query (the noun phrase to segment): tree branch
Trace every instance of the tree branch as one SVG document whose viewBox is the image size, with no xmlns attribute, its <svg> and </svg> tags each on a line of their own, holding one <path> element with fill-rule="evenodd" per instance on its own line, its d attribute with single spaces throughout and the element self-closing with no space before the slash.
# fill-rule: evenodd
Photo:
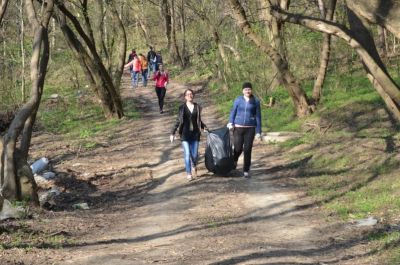
<svg viewBox="0 0 400 265">
<path fill-rule="evenodd" d="M 8 4 L 8 0 L 3 0 L 1 1 L 0 10 L 0 25 L 5 14 Z"/>
<path fill-rule="evenodd" d="M 271 14 L 276 17 L 290 23 L 302 25 L 313 30 L 334 35 L 344 40 L 353 48 L 354 48 L 362 59 L 366 66 L 380 84 L 385 87 L 386 93 L 395 101 L 398 106 L 400 106 L 400 91 L 398 86 L 393 81 L 377 63 L 367 51 L 362 44 L 357 41 L 350 30 L 343 25 L 323 19 L 309 17 L 298 14 L 289 13 L 275 6 L 271 7 Z"/>
</svg>

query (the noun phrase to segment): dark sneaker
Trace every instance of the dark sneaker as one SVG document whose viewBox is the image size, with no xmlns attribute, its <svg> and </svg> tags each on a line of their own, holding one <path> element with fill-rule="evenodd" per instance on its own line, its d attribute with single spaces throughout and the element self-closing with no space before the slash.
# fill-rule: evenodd
<svg viewBox="0 0 400 265">
<path fill-rule="evenodd" d="M 160 110 L 160 114 L 163 114 L 165 112 L 162 110 Z"/>
<path fill-rule="evenodd" d="M 243 175 L 243 177 L 248 179 L 249 178 L 250 178 L 249 172 L 244 172 Z"/>
<path fill-rule="evenodd" d="M 236 169 L 237 167 L 237 161 L 234 161 L 233 165 L 233 169 Z"/>
</svg>

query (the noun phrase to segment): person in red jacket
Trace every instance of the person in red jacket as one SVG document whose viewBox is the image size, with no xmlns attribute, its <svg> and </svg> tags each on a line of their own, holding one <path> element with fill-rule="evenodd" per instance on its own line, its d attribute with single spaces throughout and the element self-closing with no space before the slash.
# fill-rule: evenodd
<svg viewBox="0 0 400 265">
<path fill-rule="evenodd" d="M 164 68 L 162 64 L 159 65 L 159 70 L 155 72 L 153 79 L 155 82 L 155 90 L 158 98 L 158 102 L 161 115 L 163 113 L 164 99 L 166 92 L 166 88 L 169 81 L 169 78 L 168 73 Z"/>
</svg>

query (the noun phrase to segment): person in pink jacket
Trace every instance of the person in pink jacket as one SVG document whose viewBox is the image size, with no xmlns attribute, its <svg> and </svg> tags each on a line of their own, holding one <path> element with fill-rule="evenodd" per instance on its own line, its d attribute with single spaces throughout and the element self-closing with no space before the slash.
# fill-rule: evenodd
<svg viewBox="0 0 400 265">
<path fill-rule="evenodd" d="M 166 88 L 169 81 L 169 79 L 168 72 L 164 70 L 164 68 L 162 64 L 159 65 L 159 70 L 155 72 L 153 79 L 155 82 L 155 90 L 158 98 L 158 102 L 161 115 L 163 113 L 164 99 L 166 92 Z"/>
<path fill-rule="evenodd" d="M 124 66 L 124 68 L 128 68 L 128 67 L 132 66 L 131 76 L 132 86 L 134 88 L 138 86 L 138 80 L 139 76 L 142 72 L 142 69 L 141 62 L 137 55 L 135 54 L 132 61 L 131 61 Z"/>
</svg>

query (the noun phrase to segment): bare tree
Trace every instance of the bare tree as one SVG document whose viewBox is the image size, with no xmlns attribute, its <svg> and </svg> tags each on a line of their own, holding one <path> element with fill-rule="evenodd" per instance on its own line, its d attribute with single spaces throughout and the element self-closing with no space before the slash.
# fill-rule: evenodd
<svg viewBox="0 0 400 265">
<path fill-rule="evenodd" d="M 8 5 L 8 0 L 2 0 L 0 6 L 0 25 L 2 21 Z"/>
<path fill-rule="evenodd" d="M 288 67 L 288 63 L 280 54 L 276 49 L 266 42 L 252 30 L 251 26 L 246 17 L 245 12 L 239 0 L 230 0 L 230 3 L 233 10 L 233 15 L 235 19 L 238 26 L 242 31 L 250 40 L 254 42 L 257 47 L 267 54 L 275 65 L 282 79 L 284 86 L 288 92 L 294 104 L 296 111 L 297 117 L 303 117 L 309 115 L 313 110 L 313 106 L 310 104 L 306 94 L 290 71 Z"/>
<path fill-rule="evenodd" d="M 146 18 L 144 14 L 145 9 L 144 8 L 144 2 L 145 1 L 141 0 L 139 4 L 135 4 L 131 5 L 132 10 L 133 10 L 132 14 L 134 17 L 136 21 L 136 22 L 140 29 L 146 41 L 146 44 L 149 45 L 154 45 L 152 44 L 151 33 L 150 35 L 151 30 L 148 27 L 146 22 Z"/>
<path fill-rule="evenodd" d="M 19 17 L 20 23 L 20 40 L 21 60 L 21 94 L 22 102 L 25 102 L 26 98 L 25 75 L 25 58 L 26 56 L 25 51 L 25 47 L 24 42 L 25 44 L 25 28 L 23 14 L 23 6 L 24 0 L 20 0 L 19 11 L 20 19 Z"/>
<path fill-rule="evenodd" d="M 160 14 L 163 20 L 164 24 L 165 35 L 167 40 L 167 47 L 169 51 L 171 50 L 172 42 L 171 38 L 172 24 L 172 20 L 171 16 L 170 11 L 168 0 L 160 0 Z"/>
<path fill-rule="evenodd" d="M 170 7 L 171 25 L 171 39 L 170 54 L 171 58 L 174 63 L 179 63 L 183 68 L 184 64 L 179 49 L 177 41 L 177 19 L 175 9 L 176 9 L 175 0 L 170 0 Z"/>
<path fill-rule="evenodd" d="M 368 72 L 368 76 L 371 82 L 386 104 L 388 109 L 396 119 L 400 121 L 400 90 L 399 88 L 387 72 L 379 59 L 379 61 L 375 60 L 373 55 L 369 52 L 373 52 L 371 46 L 365 47 L 358 39 L 354 32 L 350 30 L 343 25 L 321 19 L 308 17 L 297 14 L 291 14 L 276 7 L 272 10 L 272 14 L 288 22 L 305 26 L 306 27 L 320 32 L 332 34 L 342 39 L 356 51 L 361 58 Z"/>
<path fill-rule="evenodd" d="M 271 46 L 279 52 L 282 58 L 286 59 L 287 58 L 285 50 L 282 31 L 283 23 L 275 17 L 271 15 L 269 11 L 271 4 L 279 5 L 282 9 L 287 10 L 289 7 L 289 1 L 285 0 L 275 0 L 271 1 L 265 0 L 258 0 L 261 10 L 260 15 L 260 19 L 265 22 L 265 24 L 268 29 L 268 35 Z M 274 78 L 271 83 L 268 89 L 273 90 L 281 84 L 283 84 L 283 81 L 279 71 L 274 63 L 272 66 L 274 73 Z"/>
<path fill-rule="evenodd" d="M 181 30 L 182 41 L 181 56 L 183 64 L 182 63 L 183 67 L 186 67 L 189 63 L 189 59 L 187 46 L 186 31 L 186 17 L 185 4 L 185 0 L 180 0 L 178 11 L 179 15 L 180 30 Z"/>
<path fill-rule="evenodd" d="M 116 9 L 113 1 L 109 1 L 112 18 L 117 30 L 116 33 L 120 35 L 120 43 L 118 48 L 117 65 L 115 68 L 116 72 L 110 74 L 97 50 L 96 43 L 90 18 L 88 12 L 88 2 L 85 0 L 80 2 L 80 10 L 82 10 L 83 22 L 81 23 L 77 17 L 61 2 L 57 2 L 56 5 L 60 11 L 58 19 L 61 29 L 68 43 L 82 67 L 91 86 L 96 94 L 99 98 L 102 106 L 105 117 L 116 117 L 120 118 L 124 115 L 121 98 L 119 92 L 119 85 L 122 74 L 124 60 L 126 48 L 126 38 L 125 31 Z M 72 24 L 75 31 L 70 27 L 68 21 Z"/>
<path fill-rule="evenodd" d="M 33 46 L 30 69 L 31 69 L 31 79 L 32 85 L 30 98 L 21 108 L 15 116 L 4 138 L 1 159 L 0 171 L 1 179 L 1 190 L 2 196 L 7 199 L 21 199 L 21 191 L 20 180 L 17 173 L 17 139 L 22 134 L 21 146 L 22 160 L 26 161 L 27 154 L 29 147 L 32 129 L 40 102 L 44 84 L 49 56 L 48 23 L 52 15 L 54 3 L 52 0 L 48 0 L 45 5 L 40 20 L 38 16 L 32 0 L 26 0 L 26 8 L 29 20 L 34 30 Z M 34 180 L 32 176 L 32 195 L 37 200 Z"/>
<path fill-rule="evenodd" d="M 215 64 L 219 79 L 225 82 L 225 87 L 226 89 L 228 84 L 226 76 L 231 73 L 229 66 L 229 61 L 225 51 L 225 45 L 222 40 L 219 28 L 225 19 L 226 15 L 224 11 L 219 9 L 220 2 L 216 1 L 214 5 L 209 2 L 203 4 L 199 4 L 195 1 L 187 1 L 186 5 L 194 12 L 194 14 L 204 22 L 217 47 L 218 53 L 222 63 L 222 67 L 220 67 L 218 62 L 218 58 Z M 215 12 L 212 11 L 215 10 Z"/>
<path fill-rule="evenodd" d="M 322 93 L 322 88 L 325 78 L 327 71 L 330 56 L 331 44 L 331 34 L 323 33 L 323 39 L 322 48 L 320 58 L 320 65 L 316 80 L 314 84 L 313 91 L 313 99 L 317 105 L 320 100 Z M 321 18 L 325 19 L 328 21 L 333 21 L 334 13 L 336 6 L 336 0 L 330 0 L 328 5 L 326 8 L 323 0 L 318 0 L 319 7 L 321 14 Z"/>
</svg>

